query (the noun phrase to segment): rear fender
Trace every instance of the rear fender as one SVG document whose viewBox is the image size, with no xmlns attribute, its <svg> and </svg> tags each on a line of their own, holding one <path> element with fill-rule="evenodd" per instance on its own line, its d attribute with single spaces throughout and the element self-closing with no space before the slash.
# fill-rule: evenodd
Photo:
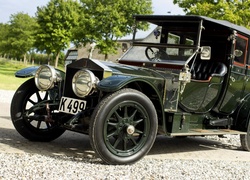
<svg viewBox="0 0 250 180">
<path fill-rule="evenodd" d="M 235 111 L 233 115 L 234 117 L 234 124 L 237 130 L 246 131 L 247 131 L 247 129 L 250 117 L 250 94 L 248 94 L 245 96 L 246 97 L 242 99 L 241 103 L 238 107 L 236 111 Z"/>
</svg>

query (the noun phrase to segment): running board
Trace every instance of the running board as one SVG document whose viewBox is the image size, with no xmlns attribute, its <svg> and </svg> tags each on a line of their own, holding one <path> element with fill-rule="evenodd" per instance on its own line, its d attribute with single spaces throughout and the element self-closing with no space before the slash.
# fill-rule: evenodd
<svg viewBox="0 0 250 180">
<path fill-rule="evenodd" d="M 201 136 L 205 135 L 203 136 L 210 135 L 224 135 L 229 134 L 234 135 L 243 134 L 247 134 L 247 132 L 238 131 L 234 130 L 226 129 L 208 129 L 210 130 L 206 129 L 190 129 L 192 130 L 188 130 L 190 131 L 186 133 L 170 133 L 167 135 L 174 136 Z"/>
</svg>

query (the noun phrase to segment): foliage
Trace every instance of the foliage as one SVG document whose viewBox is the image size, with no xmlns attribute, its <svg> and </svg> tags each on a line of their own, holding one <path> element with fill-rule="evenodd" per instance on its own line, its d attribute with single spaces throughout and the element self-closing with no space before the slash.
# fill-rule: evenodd
<svg viewBox="0 0 250 180">
<path fill-rule="evenodd" d="M 117 39 L 129 34 L 133 31 L 133 27 L 134 21 L 132 15 L 137 14 L 152 14 L 152 0 L 132 0 L 128 1 L 120 0 L 81 0 L 81 11 L 82 13 L 80 21 L 80 25 L 75 31 L 75 44 L 85 44 L 89 42 L 96 42 L 101 54 L 105 54 L 105 59 L 107 59 L 107 53 L 115 53 L 117 49 Z M 141 26 L 141 29 L 145 29 L 148 27 L 144 25 L 145 26 Z"/>
<path fill-rule="evenodd" d="M 0 45 L 1 55 L 3 55 L 7 53 L 7 55 L 10 51 L 10 47 L 8 43 L 7 42 L 9 30 L 9 24 L 6 24 L 0 23 Z"/>
<path fill-rule="evenodd" d="M 244 26 L 248 28 L 250 28 L 250 0 L 174 0 L 174 4 L 178 4 L 184 11 L 188 15 L 193 14 L 206 16 L 211 17 L 217 19 L 227 20 L 233 23 Z"/>
<path fill-rule="evenodd" d="M 27 14 L 19 13 L 11 15 L 9 23 L 5 24 L 0 23 L 0 55 L 10 58 L 19 59 L 22 55 L 30 61 L 34 59 L 35 63 L 47 63 L 48 59 L 51 59 L 50 63 L 55 59 L 55 66 L 57 67 L 59 58 L 63 59 L 61 52 L 68 48 L 70 42 L 74 41 L 77 45 L 96 41 L 98 48 L 102 54 L 115 53 L 118 45 L 117 39 L 125 36 L 133 31 L 133 27 L 134 21 L 132 17 L 133 14 L 152 14 L 152 4 L 151 0 L 132 0 L 128 1 L 118 0 L 66 0 L 50 0 L 46 6 L 38 7 L 35 19 Z M 36 57 L 36 52 L 37 50 L 48 55 L 47 56 L 39 54 Z M 148 26 L 144 24 L 139 26 L 140 28 L 146 30 Z"/>
<path fill-rule="evenodd" d="M 24 62 L 26 59 L 26 53 L 32 49 L 35 40 L 34 39 L 34 35 L 33 33 L 37 26 L 36 21 L 35 19 L 31 17 L 27 14 L 22 13 L 19 13 L 11 15 L 10 20 L 10 24 L 1 24 L 0 28 L 1 40 L 0 46 L 1 48 L 1 52 L 4 53 L 9 54 L 9 53 L 16 58 L 21 58 L 19 57 L 24 56 Z"/>
<path fill-rule="evenodd" d="M 78 17 L 79 5 L 77 1 L 71 0 L 50 0 L 50 2 L 45 6 L 38 8 L 37 13 L 37 19 L 39 26 L 37 33 L 37 37 L 36 46 L 39 51 L 45 52 L 49 55 L 53 53 L 56 55 L 55 67 L 59 66 L 58 65 L 58 61 L 59 57 L 61 51 L 69 47 L 69 44 L 72 38 L 72 29 L 76 27 L 78 23 Z"/>
</svg>

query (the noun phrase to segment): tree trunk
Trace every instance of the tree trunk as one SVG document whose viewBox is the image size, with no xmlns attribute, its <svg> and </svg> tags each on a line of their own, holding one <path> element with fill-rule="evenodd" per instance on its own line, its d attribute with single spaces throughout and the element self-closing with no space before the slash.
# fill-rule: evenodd
<svg viewBox="0 0 250 180">
<path fill-rule="evenodd" d="M 24 62 L 23 60 L 24 64 L 27 64 L 26 52 L 23 56 L 23 57 Z"/>
<path fill-rule="evenodd" d="M 46 54 L 48 55 L 47 62 L 47 64 L 50 65 L 50 54 Z"/>
<path fill-rule="evenodd" d="M 105 61 L 109 60 L 108 59 L 108 55 L 109 54 L 105 53 Z"/>
<path fill-rule="evenodd" d="M 55 66 L 56 69 L 58 67 L 58 63 L 60 54 L 60 50 L 56 55 Z"/>
</svg>

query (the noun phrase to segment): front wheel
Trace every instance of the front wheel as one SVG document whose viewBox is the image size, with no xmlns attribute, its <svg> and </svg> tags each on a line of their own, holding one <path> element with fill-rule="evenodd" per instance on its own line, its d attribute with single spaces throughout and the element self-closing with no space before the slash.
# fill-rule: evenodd
<svg viewBox="0 0 250 180">
<path fill-rule="evenodd" d="M 136 162 L 148 153 L 152 146 L 155 140 L 158 126 L 157 119 L 157 114 L 153 104 L 147 96 L 136 90 L 126 88 L 118 91 L 108 96 L 101 101 L 93 112 L 90 125 L 90 140 L 92 147 L 97 155 L 107 164 L 130 164 Z"/>
<path fill-rule="evenodd" d="M 241 145 L 243 150 L 250 151 L 250 123 L 248 123 L 247 134 L 241 135 L 240 136 Z"/>
<path fill-rule="evenodd" d="M 34 79 L 29 79 L 20 86 L 17 90 L 13 97 L 11 104 L 11 118 L 14 126 L 19 133 L 24 137 L 29 140 L 34 141 L 49 141 L 53 140 L 57 138 L 65 132 L 65 130 L 60 128 L 56 121 L 56 117 L 58 116 L 56 105 L 50 107 L 49 112 L 53 120 L 46 120 L 46 116 L 48 116 L 48 109 L 46 109 L 46 104 L 49 104 L 51 99 L 53 98 L 48 91 L 44 92 L 39 91 L 35 85 Z"/>
</svg>

